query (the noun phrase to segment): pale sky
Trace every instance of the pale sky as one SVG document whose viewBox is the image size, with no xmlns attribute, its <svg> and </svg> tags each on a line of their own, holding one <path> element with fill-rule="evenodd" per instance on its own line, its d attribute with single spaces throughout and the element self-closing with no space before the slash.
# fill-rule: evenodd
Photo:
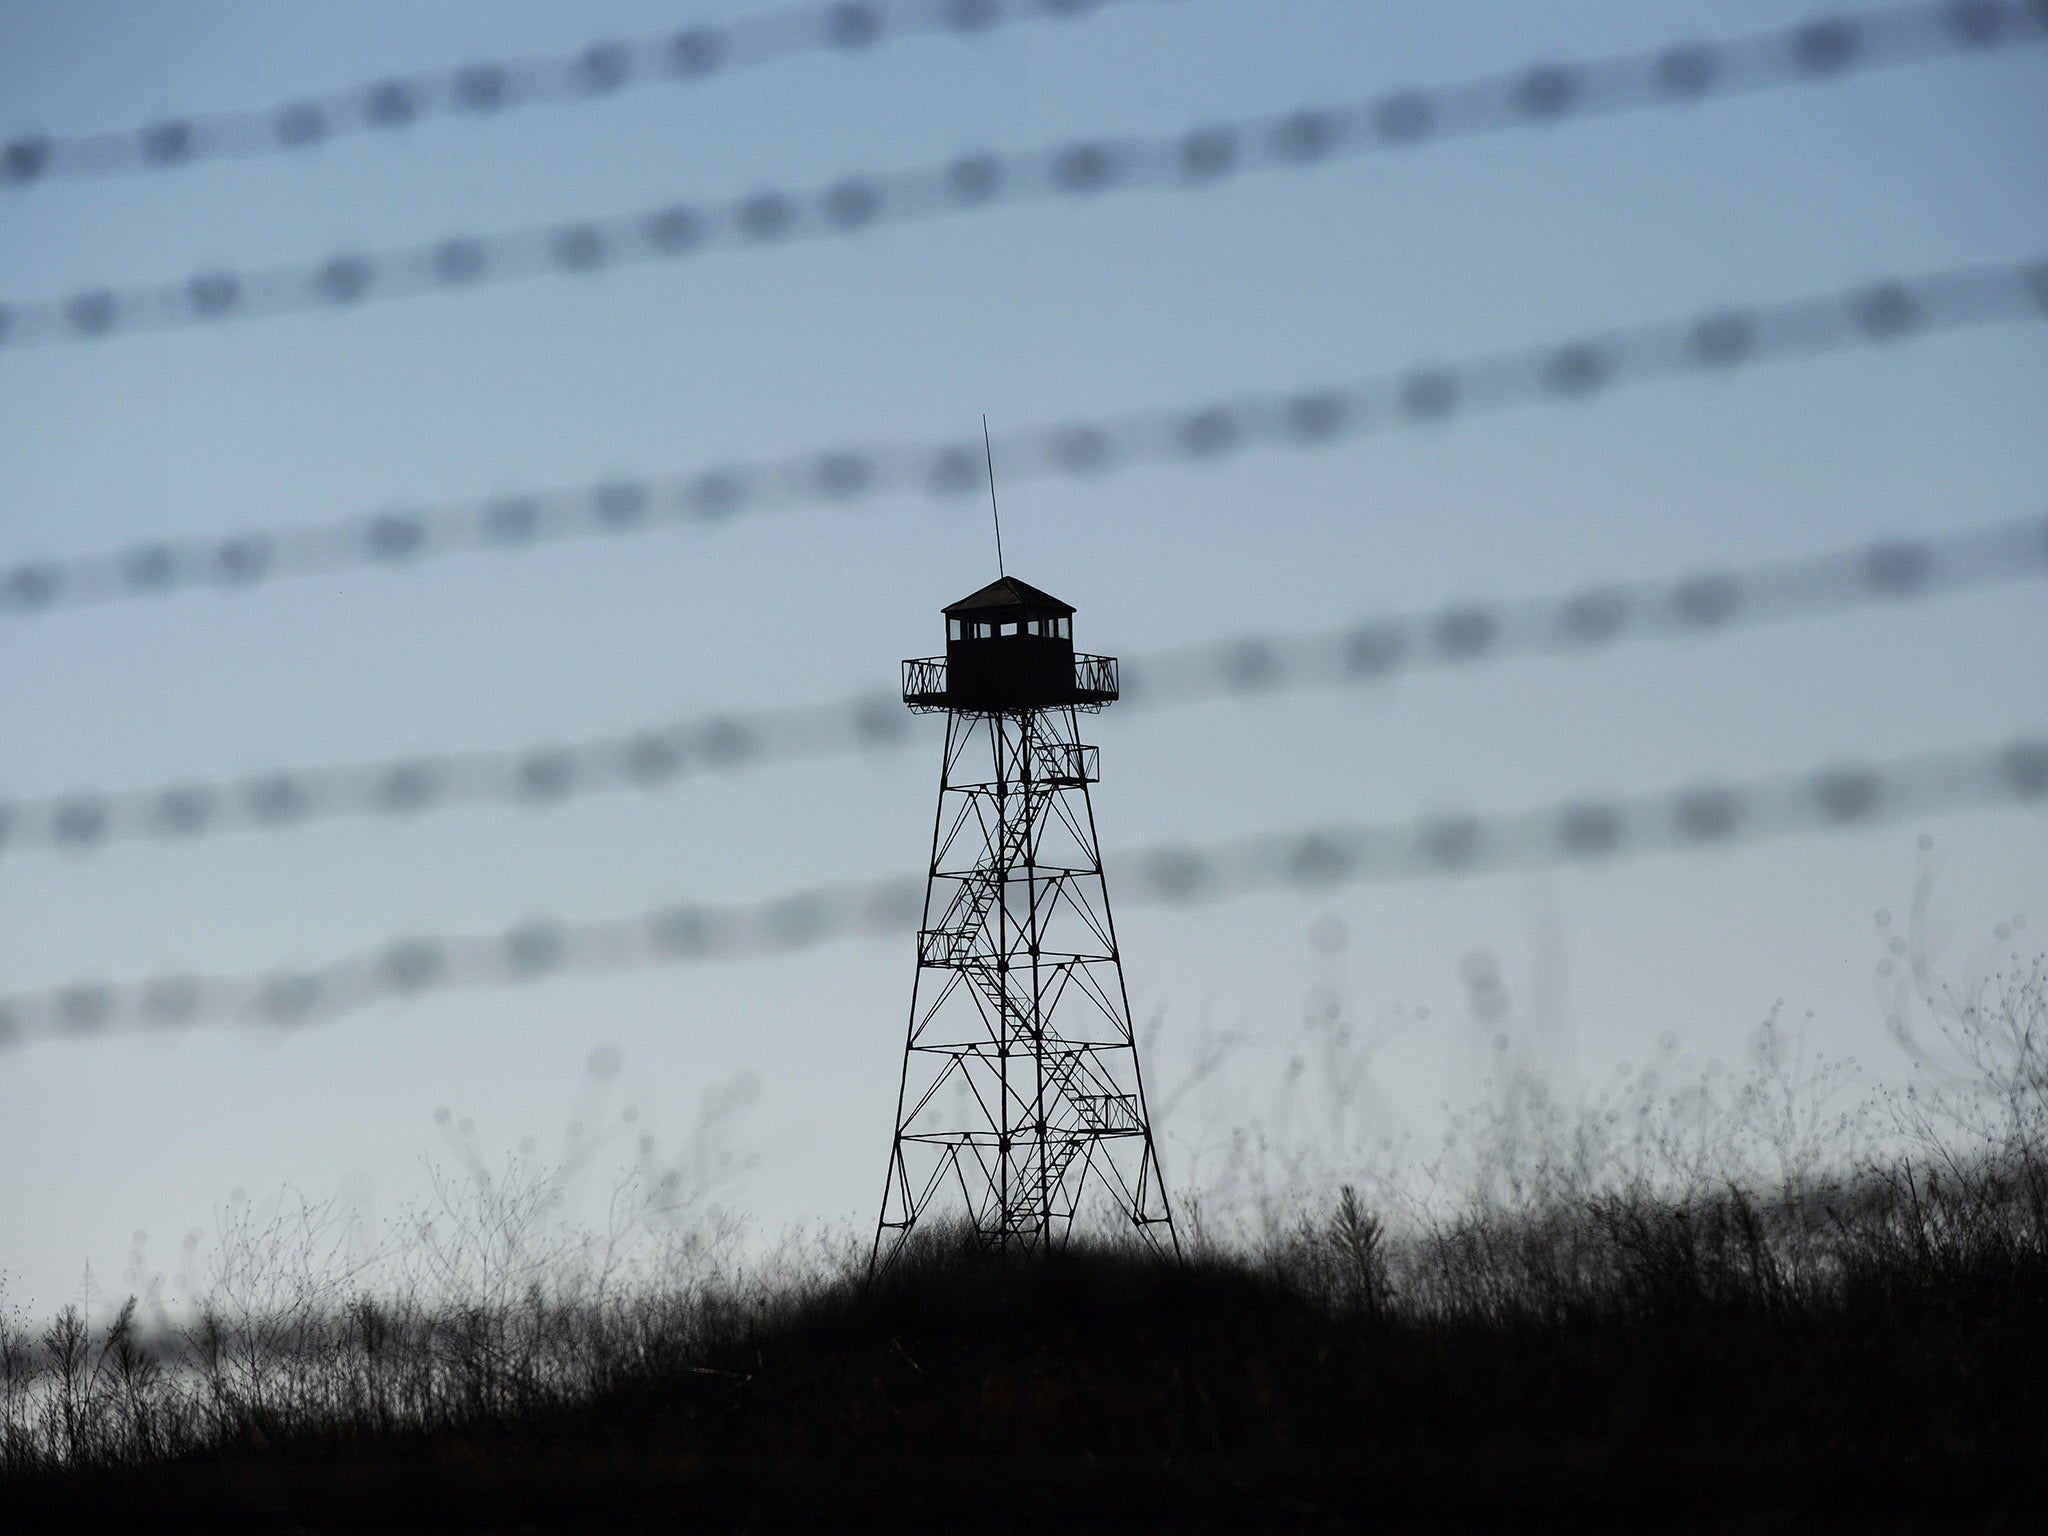
<svg viewBox="0 0 2048 1536">
<path fill-rule="evenodd" d="M 2037 45 L 1674 108 L 1510 130 L 1182 190 L 1027 203 L 828 238 L 360 307 L 0 352 L 0 565 L 878 442 L 963 436 L 1285 391 L 1947 268 L 2048 257 L 2048 50 Z M 1009 570 L 1075 604 L 1080 647 L 1119 655 L 1829 551 L 2048 512 L 2048 332 L 2023 325 L 1956 331 L 1359 439 L 1005 487 Z M 343 1197 L 384 1219 L 421 1194 L 430 1159 L 565 1156 L 572 1120 L 604 1134 L 593 1191 L 651 1135 L 657 1159 L 696 1159 L 759 1230 L 874 1219 L 912 976 L 910 936 L 846 939 L 794 954 L 382 1003 L 327 1026 L 30 1040 L 0 1052 L 0 1262 L 15 1301 L 45 1309 L 139 1267 L 166 1272 L 235 1195 Z M 1142 135 L 1812 19 L 1803 5 L 1180 0 L 789 59 L 717 79 L 342 138 L 312 151 L 0 189 L 0 303 L 616 214 L 1112 134 Z M 898 660 L 940 648 L 939 608 L 995 574 L 981 505 L 893 495 L 694 527 L 0 619 L 0 799 L 229 779 L 276 768 L 563 744 L 706 714 L 890 691 Z M 1819 1046 L 1887 1076 L 1876 913 L 1905 911 L 1925 855 L 1961 965 L 2018 913 L 2042 919 L 2048 824 L 2037 804 L 1611 864 L 1118 909 L 1130 992 L 1153 1037 L 1162 1155 L 1175 1182 L 1234 1124 L 1327 1139 L 1338 1162 L 1480 1098 L 1494 1033 L 1569 1094 L 1659 1050 L 1726 1058 L 1779 1000 Z M 1491 811 L 2000 741 L 2048 729 L 2048 621 L 2035 583 L 1682 642 L 1411 674 L 1393 683 L 1103 714 L 1096 813 L 1106 852 L 1454 811 Z M 0 991 L 314 965 L 415 933 L 477 933 L 923 872 L 940 726 L 918 720 L 903 749 L 690 777 L 664 790 L 72 851 L 0 849 Z M 0 139 L 124 129 L 494 58 L 559 54 L 748 9 L 711 0 L 315 5 L 22 0 L 0 7 Z M 1281 1126 L 1287 1061 L 1325 990 L 1379 1042 L 1368 1116 Z M 1208 1029 L 1244 1042 L 1197 1092 L 1173 1095 Z M 1509 1006 L 1472 1005 L 1493 962 Z"/>
</svg>

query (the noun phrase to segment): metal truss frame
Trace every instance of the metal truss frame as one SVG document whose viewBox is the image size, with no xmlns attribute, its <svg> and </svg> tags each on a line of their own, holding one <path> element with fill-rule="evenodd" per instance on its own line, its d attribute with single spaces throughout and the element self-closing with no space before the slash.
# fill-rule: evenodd
<svg viewBox="0 0 2048 1536">
<path fill-rule="evenodd" d="M 1078 1218 L 1095 1211 L 1123 1219 L 1160 1251 L 1180 1251 L 1152 1133 L 1089 793 L 1098 775 L 1096 749 L 1079 738 L 1079 713 L 1100 707 L 1083 703 L 999 711 L 950 708 L 893 1141 L 870 1269 L 885 1269 L 921 1218 L 954 1194 L 979 1240 L 993 1248 L 1051 1251 L 1069 1241 Z"/>
</svg>

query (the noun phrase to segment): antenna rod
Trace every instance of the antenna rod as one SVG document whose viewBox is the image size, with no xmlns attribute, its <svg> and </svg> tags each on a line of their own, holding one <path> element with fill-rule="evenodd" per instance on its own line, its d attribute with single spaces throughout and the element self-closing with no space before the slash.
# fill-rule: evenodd
<svg viewBox="0 0 2048 1536">
<path fill-rule="evenodd" d="M 991 496 L 991 506 L 999 568 L 999 578 L 1006 576 L 1001 543 L 999 511 L 997 507 L 995 483 L 987 417 L 984 412 L 983 417 L 984 437 Z"/>
</svg>

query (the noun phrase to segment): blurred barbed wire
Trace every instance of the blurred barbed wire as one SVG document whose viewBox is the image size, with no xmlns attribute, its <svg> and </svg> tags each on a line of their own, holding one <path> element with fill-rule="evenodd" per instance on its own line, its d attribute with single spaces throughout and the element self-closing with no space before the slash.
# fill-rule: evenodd
<svg viewBox="0 0 2048 1536">
<path fill-rule="evenodd" d="M 1790 300 L 1730 307 L 1577 337 L 1295 391 L 1250 392 L 1191 406 L 1143 409 L 1000 434 L 1004 479 L 1091 478 L 1147 464 L 1209 465 L 1254 448 L 1304 450 L 1392 430 L 1439 425 L 1459 417 L 1538 403 L 1583 402 L 1620 387 L 1899 342 L 1940 332 L 2048 320 L 2048 258 L 2013 263 L 1957 267 Z M 821 505 L 842 506 L 889 494 L 932 496 L 971 508 L 983 482 L 982 443 L 963 438 L 916 444 L 846 445 L 774 460 L 728 463 L 677 475 L 615 478 L 589 485 L 473 498 L 311 524 L 250 530 L 226 536 L 159 540 L 112 552 L 21 561 L 0 569 L 0 617 L 24 618 L 64 607 L 157 596 L 193 587 L 242 592 L 270 580 L 394 568 L 458 552 L 508 552 L 562 539 L 614 537 L 682 526 L 713 526 L 742 515 Z"/>
<path fill-rule="evenodd" d="M 43 181 L 110 177 L 173 170 L 208 160 L 306 152 L 340 137 L 405 130 L 436 117 L 492 118 L 531 105 L 601 101 L 640 86 L 694 84 L 813 52 L 857 56 L 895 40 L 934 33 L 976 38 L 1007 24 L 1044 18 L 1078 18 L 1131 0 L 831 0 L 825 3 L 787 5 L 634 38 L 596 40 L 574 53 L 504 59 L 394 75 L 353 87 L 305 96 L 267 108 L 166 117 L 138 128 L 71 135 L 21 134 L 0 147 L 0 187 L 26 188 Z"/>
<path fill-rule="evenodd" d="M 1159 904 L 1210 901 L 1276 890 L 1322 890 L 1340 883 L 1468 874 L 1663 852 L 1694 852 L 1811 830 L 1844 830 L 1981 807 L 2039 803 L 2048 798 L 2048 735 L 2000 745 L 1926 754 L 1875 765 L 1848 764 L 1733 783 L 1704 781 L 1669 792 L 1631 796 L 1588 796 L 1529 811 L 1250 835 L 1210 844 L 1156 847 L 1116 861 L 1110 874 L 1116 900 Z M 688 961 L 781 955 L 849 936 L 908 936 L 919 920 L 924 882 L 900 878 L 816 888 L 745 906 L 679 905 L 608 920 L 574 923 L 540 920 L 481 936 L 411 936 L 325 964 L 232 978 L 173 973 L 140 983 L 110 984 L 94 980 L 0 998 L 0 1046 L 42 1037 L 91 1037 L 121 1030 L 158 1032 L 198 1024 L 302 1025 L 331 1020 L 386 999 L 457 989 L 516 986 L 559 975 L 596 976 Z"/>
<path fill-rule="evenodd" d="M 2032 517 L 1929 537 L 1877 541 L 1819 555 L 1697 572 L 1671 579 L 1602 581 L 1564 597 L 1450 603 L 1432 612 L 1380 615 L 1340 629 L 1306 634 L 1249 636 L 1128 659 L 1122 665 L 1123 699 L 1137 706 L 1182 705 L 1273 690 L 1377 683 L 1420 668 L 1467 666 L 1531 655 L 1585 656 L 1628 640 L 1700 638 L 1736 629 L 1898 603 L 2048 576 L 2048 517 Z M 463 806 L 503 804 L 542 808 L 579 796 L 665 788 L 686 776 L 897 747 L 913 740 L 912 723 L 895 694 L 878 693 L 814 705 L 711 715 L 584 742 L 505 750 L 412 755 L 365 763 L 278 769 L 233 780 L 194 781 L 153 789 L 0 801 L 0 855 L 11 849 L 53 848 L 82 853 L 112 841 L 179 842 L 230 831 L 285 829 L 324 819 L 369 816 L 405 818 Z"/>
<path fill-rule="evenodd" d="M 341 252 L 319 261 L 201 272 L 183 280 L 83 289 L 65 297 L 0 305 L 0 350 L 313 310 L 344 311 L 360 305 L 549 275 L 587 277 L 616 266 L 681 259 L 720 249 L 750 249 L 1046 199 L 1099 197 L 1115 192 L 1197 190 L 1249 172 L 1303 168 L 1346 157 L 1498 131 L 1835 79 L 1866 70 L 1990 53 L 2048 38 L 2048 0 L 1946 0 L 1829 19 L 1718 42 L 1703 41 L 1580 63 L 1553 63 L 1424 90 L 1400 90 L 1357 104 L 1321 106 L 1195 127 L 1171 136 L 1091 138 L 1015 153 L 973 153 L 919 169 L 850 175 L 820 189 L 762 189 L 734 199 L 676 203 L 628 214 L 474 235 L 458 234 L 417 246 Z"/>
</svg>

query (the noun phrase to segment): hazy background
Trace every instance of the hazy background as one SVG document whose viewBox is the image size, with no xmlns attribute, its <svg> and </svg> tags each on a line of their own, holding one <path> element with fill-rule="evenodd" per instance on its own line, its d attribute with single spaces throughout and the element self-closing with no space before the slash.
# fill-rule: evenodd
<svg viewBox="0 0 2048 1536">
<path fill-rule="evenodd" d="M 668 266 L 0 356 L 0 563 L 832 446 L 947 435 L 1302 385 L 1943 266 L 2048 253 L 2048 54 L 2037 48 L 1683 109 L 1526 130 L 1179 193 L 1036 205 Z M 420 1194 L 429 1159 L 551 1157 L 604 1133 L 594 1192 L 648 1134 L 768 1232 L 811 1219 L 873 1219 L 912 975 L 909 937 L 378 1007 L 329 1027 L 34 1042 L 0 1053 L 0 1269 L 36 1308 L 178 1264 L 179 1243 L 235 1197 L 343 1196 L 383 1219 Z M 2044 333 L 2016 327 L 1691 380 L 1339 447 L 1005 490 L 1009 568 L 1077 605 L 1077 642 L 1111 654 L 1813 551 L 2041 512 L 2048 470 Z M 1107 132 L 1145 132 L 1807 18 L 1795 5 L 1185 0 L 781 64 L 720 80 L 335 141 L 314 153 L 0 192 L 0 298 L 14 300 L 613 212 Z M 30 797 L 426 752 L 567 742 L 710 711 L 892 688 L 897 660 L 939 648 L 939 608 L 995 574 L 983 509 L 888 499 L 653 535 L 0 621 L 0 793 Z M 1161 1022 L 1148 1070 L 1157 1107 L 1215 1031 L 1245 1043 L 1159 1124 L 1170 1179 L 1231 1124 L 1276 1123 L 1303 1013 L 1333 997 L 1380 1042 L 1373 1110 L 1336 1151 L 1438 1129 L 1441 1102 L 1476 1099 L 1495 1034 L 1570 1090 L 1674 1042 L 1699 1061 L 1729 1055 L 1777 999 L 1820 1047 L 1894 1070 L 1880 1025 L 1878 910 L 1903 908 L 1931 832 L 1942 919 L 1969 944 L 2043 898 L 2048 819 L 2018 810 L 1599 867 L 1118 912 L 1136 1016 Z M 2043 727 L 2048 627 L 2038 586 L 1716 639 L 1410 676 L 1395 686 L 1103 715 L 1097 815 L 1106 849 L 1549 800 L 1997 740 Z M 686 779 L 667 791 L 102 850 L 0 852 L 0 989 L 311 964 L 412 932 L 489 932 L 530 917 L 599 918 L 679 899 L 742 901 L 835 879 L 922 873 L 941 727 L 924 720 L 904 751 Z M 0 134 L 105 130 L 739 12 L 736 3 L 12 4 L 0 5 Z M 1468 995 L 1494 962 L 1507 1010 Z"/>
</svg>

